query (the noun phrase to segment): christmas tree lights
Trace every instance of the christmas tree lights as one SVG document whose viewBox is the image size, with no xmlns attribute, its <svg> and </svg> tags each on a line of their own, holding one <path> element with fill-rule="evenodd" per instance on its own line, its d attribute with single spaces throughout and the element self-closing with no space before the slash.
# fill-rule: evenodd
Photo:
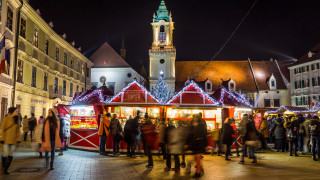
<svg viewBox="0 0 320 180">
<path fill-rule="evenodd" d="M 157 98 L 158 98 L 161 103 L 165 103 L 170 97 L 170 93 L 171 93 L 169 88 L 167 84 L 164 80 L 164 73 L 161 71 L 158 77 L 158 81 L 157 82 L 153 88 L 152 90 L 152 94 Z"/>
</svg>

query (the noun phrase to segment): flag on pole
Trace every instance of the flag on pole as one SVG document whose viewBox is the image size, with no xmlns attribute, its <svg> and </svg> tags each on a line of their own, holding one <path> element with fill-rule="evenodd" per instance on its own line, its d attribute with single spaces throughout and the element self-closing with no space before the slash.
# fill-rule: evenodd
<svg viewBox="0 0 320 180">
<path fill-rule="evenodd" d="M 7 49 L 9 50 L 5 50 L 5 58 L 1 60 L 0 67 L 0 74 L 5 72 L 6 68 L 5 70 L 6 66 L 6 61 L 9 67 L 10 63 L 10 50 L 12 49 Z"/>
</svg>

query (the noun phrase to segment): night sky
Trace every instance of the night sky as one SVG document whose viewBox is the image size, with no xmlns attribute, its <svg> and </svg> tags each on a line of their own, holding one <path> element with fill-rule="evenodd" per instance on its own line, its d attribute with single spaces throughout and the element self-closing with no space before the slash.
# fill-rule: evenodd
<svg viewBox="0 0 320 180">
<path fill-rule="evenodd" d="M 137 70 L 141 64 L 148 64 L 148 51 L 152 43 L 152 29 L 151 25 L 153 14 L 158 8 L 161 0 L 92 0 L 88 1 L 70 0 L 29 0 L 34 9 L 40 9 L 41 15 L 46 22 L 53 21 L 55 31 L 59 34 L 66 33 L 68 42 L 75 40 L 77 46 L 82 46 L 82 52 L 89 51 L 96 48 L 106 41 L 118 52 L 120 48 L 122 36 L 124 36 L 127 53 L 127 62 Z M 307 52 L 320 41 L 320 0 L 259 0 L 255 7 L 226 47 L 214 60 L 243 60 L 249 57 L 253 60 L 268 60 L 272 57 L 279 60 L 286 60 L 292 58 L 298 58 Z M 172 13 L 175 24 L 174 37 L 173 41 L 177 51 L 177 60 L 210 60 L 233 31 L 255 0 L 165 0 L 167 8 Z"/>
</svg>

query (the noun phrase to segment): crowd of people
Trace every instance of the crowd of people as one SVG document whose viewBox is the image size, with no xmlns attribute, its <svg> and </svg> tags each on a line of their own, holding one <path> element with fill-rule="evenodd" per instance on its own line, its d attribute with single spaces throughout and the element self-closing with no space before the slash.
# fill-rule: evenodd
<svg viewBox="0 0 320 180">
<path fill-rule="evenodd" d="M 67 150 L 67 140 L 70 136 L 70 118 L 67 118 L 69 115 L 63 118 L 59 116 L 58 112 L 54 107 L 48 111 L 48 116 L 44 119 L 42 115 L 37 122 L 33 112 L 30 118 L 26 116 L 22 119 L 16 107 L 12 107 L 8 109 L 8 113 L 5 117 L 1 122 L 0 137 L 0 141 L 2 145 L 3 152 L 2 157 L 2 167 L 4 174 L 10 174 L 9 169 L 13 159 L 13 154 L 16 149 L 16 145 L 22 141 L 21 136 L 21 128 L 23 132 L 23 141 L 28 141 L 28 134 L 30 134 L 30 141 L 35 144 L 39 153 L 39 157 L 42 158 L 42 153 L 45 152 L 46 168 L 49 168 L 49 164 L 50 162 L 50 170 L 54 170 L 54 163 L 55 149 L 60 147 L 60 151 L 59 155 L 63 155 L 63 150 Z M 49 162 L 49 159 L 49 152 L 51 152 L 51 158 Z"/>
<path fill-rule="evenodd" d="M 202 113 L 194 114 L 191 120 L 180 120 L 175 123 L 174 120 L 167 121 L 158 119 L 156 124 L 149 117 L 147 112 L 143 118 L 140 117 L 140 112 L 138 111 L 136 117 L 129 117 L 123 128 L 116 114 L 107 113 L 101 116 L 98 134 L 100 137 L 100 144 L 99 151 L 100 155 L 107 155 L 106 150 L 107 137 L 111 135 L 113 142 L 113 156 L 120 156 L 120 143 L 122 139 L 127 145 L 127 156 L 131 158 L 136 158 L 136 148 L 140 153 L 143 148 L 144 154 L 148 159 L 147 169 L 154 166 L 152 155 L 156 146 L 159 146 L 159 151 L 166 162 L 165 171 L 172 171 L 179 172 L 181 168 L 186 168 L 185 173 L 191 173 L 192 162 L 196 164 L 194 178 L 201 177 L 204 173 L 204 171 L 201 160 L 208 147 L 208 139 L 207 124 L 202 118 Z M 300 114 L 296 116 L 282 117 L 264 117 L 258 128 L 253 119 L 252 115 L 244 114 L 238 125 L 233 118 L 227 118 L 220 124 L 216 124 L 216 128 L 210 133 L 215 148 L 212 148 L 211 156 L 215 151 L 219 157 L 224 153 L 224 157 L 226 161 L 230 161 L 231 150 L 234 145 L 236 152 L 236 156 L 240 158 L 239 164 L 244 164 L 246 157 L 252 159 L 252 163 L 257 163 L 257 158 L 255 152 L 258 148 L 263 149 L 268 149 L 268 143 L 274 145 L 273 149 L 278 152 L 280 151 L 284 152 L 289 151 L 290 156 L 299 156 L 298 151 L 302 154 L 312 152 L 313 160 L 318 161 L 320 156 L 320 122 L 318 116 L 310 116 L 305 117 Z M 15 107 L 11 107 L 1 123 L 1 130 L 0 141 L 3 145 L 2 165 L 4 174 L 9 174 L 9 169 L 17 143 L 21 141 L 20 131 L 21 127 L 23 131 L 23 141 L 27 141 L 30 133 L 30 141 L 37 144 L 40 158 L 45 151 L 46 168 L 54 169 L 55 148 L 60 148 L 59 155 L 63 155 L 63 151 L 67 150 L 68 138 L 70 138 L 70 116 L 61 117 L 55 108 L 50 109 L 46 118 L 40 117 L 38 122 L 32 112 L 30 119 L 26 116 L 22 119 L 18 111 Z M 194 158 L 185 160 L 185 152 L 190 150 L 193 154 Z M 240 157 L 239 147 L 243 149 Z M 174 160 L 174 166 L 172 166 L 172 156 Z M 49 162 L 49 151 L 51 154 Z"/>
</svg>

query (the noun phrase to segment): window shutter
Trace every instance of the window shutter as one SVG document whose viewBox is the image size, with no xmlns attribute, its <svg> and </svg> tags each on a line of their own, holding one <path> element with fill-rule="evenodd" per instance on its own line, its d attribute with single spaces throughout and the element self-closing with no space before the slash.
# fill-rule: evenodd
<svg viewBox="0 0 320 180">
<path fill-rule="evenodd" d="M 309 71 L 309 64 L 307 67 L 307 71 Z"/>
<path fill-rule="evenodd" d="M 319 63 L 317 63 L 317 69 L 319 69 Z"/>
<path fill-rule="evenodd" d="M 304 88 L 304 84 L 305 86 L 304 81 L 305 80 L 302 80 L 301 83 L 301 87 Z"/>
<path fill-rule="evenodd" d="M 311 65 L 311 70 L 314 70 L 314 64 Z"/>
<path fill-rule="evenodd" d="M 298 103 L 298 98 L 296 97 L 295 101 L 296 99 L 296 105 L 300 105 Z"/>
<path fill-rule="evenodd" d="M 295 82 L 295 89 L 297 89 L 297 82 Z"/>
</svg>

